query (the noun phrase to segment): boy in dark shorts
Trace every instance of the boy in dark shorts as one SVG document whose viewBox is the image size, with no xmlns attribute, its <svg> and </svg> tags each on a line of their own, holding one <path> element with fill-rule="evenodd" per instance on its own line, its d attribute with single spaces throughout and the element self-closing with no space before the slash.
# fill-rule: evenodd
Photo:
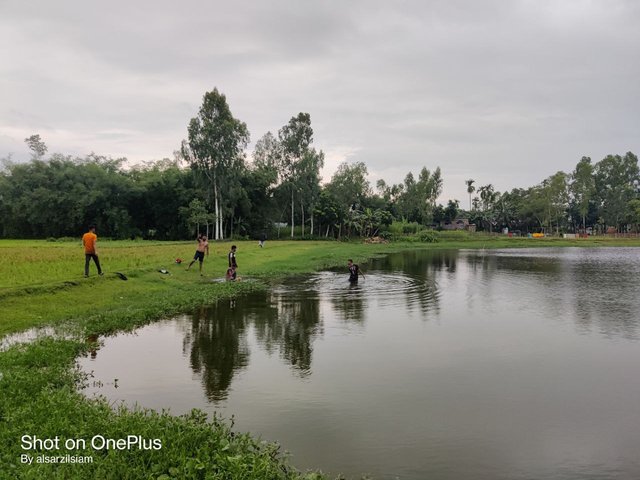
<svg viewBox="0 0 640 480">
<path fill-rule="evenodd" d="M 193 259 L 189 265 L 186 270 L 188 271 L 193 264 L 197 261 L 199 261 L 200 276 L 202 275 L 202 271 L 205 252 L 208 257 L 209 253 L 209 249 L 208 240 L 206 235 L 198 235 L 197 242 L 197 248 Z"/>
</svg>

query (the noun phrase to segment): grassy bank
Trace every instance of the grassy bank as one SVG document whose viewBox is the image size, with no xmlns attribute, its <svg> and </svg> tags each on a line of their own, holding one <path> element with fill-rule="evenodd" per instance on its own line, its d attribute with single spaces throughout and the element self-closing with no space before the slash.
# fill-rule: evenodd
<svg viewBox="0 0 640 480">
<path fill-rule="evenodd" d="M 638 241 L 591 240 L 515 239 L 460 235 L 440 235 L 437 242 L 426 245 L 418 242 L 381 245 L 329 242 L 267 242 L 266 249 L 259 249 L 255 242 L 238 242 L 239 275 L 251 280 L 234 283 L 218 282 L 226 269 L 226 255 L 231 243 L 212 244 L 210 256 L 205 260 L 204 276 L 200 276 L 197 269 L 187 272 L 184 264 L 177 266 L 174 258 L 191 259 L 194 249 L 192 243 L 102 242 L 100 253 L 106 275 L 98 278 L 92 265 L 92 278 L 83 279 L 83 254 L 78 242 L 0 241 L 0 336 L 35 326 L 58 325 L 75 335 L 65 340 L 46 338 L 32 343 L 13 346 L 0 354 L 0 478 L 121 479 L 299 479 L 326 478 L 320 474 L 299 472 L 289 467 L 275 445 L 262 443 L 251 437 L 233 432 L 226 423 L 197 412 L 181 417 L 151 411 L 118 409 L 103 401 L 85 399 L 77 390 L 78 385 L 87 380 L 75 367 L 75 359 L 89 349 L 86 338 L 132 328 L 145 322 L 207 302 L 267 287 L 269 282 L 287 274 L 307 272 L 334 265 L 343 265 L 348 257 L 360 262 L 369 257 L 408 248 L 490 248 L 548 246 L 640 246 Z M 89 442 L 96 434 L 111 439 L 126 439 L 127 435 L 139 435 L 148 441 L 156 438 L 162 446 L 160 450 L 121 449 L 93 449 Z M 89 445 L 79 448 L 25 452 L 21 447 L 22 435 L 36 435 L 40 438 L 85 439 Z M 26 453 L 37 459 L 38 454 L 88 456 L 94 460 L 88 464 L 22 464 L 20 455 Z M 115 270 L 124 272 L 130 279 L 124 282 L 114 275 Z M 158 273 L 165 268 L 170 274 Z"/>
<path fill-rule="evenodd" d="M 259 249 L 254 242 L 237 242 L 240 275 L 255 280 L 232 283 L 218 282 L 225 270 L 229 243 L 212 244 L 202 278 L 197 270 L 185 271 L 185 264 L 175 265 L 175 258 L 191 259 L 194 245 L 186 243 L 104 242 L 99 251 L 106 276 L 83 279 L 83 253 L 76 242 L 26 242 L 0 241 L 2 314 L 0 322 L 3 335 L 36 326 L 58 325 L 75 336 L 66 340 L 46 338 L 27 345 L 16 345 L 0 354 L 0 472 L 8 478 L 55 478 L 262 479 L 300 479 L 327 478 L 320 474 L 299 472 L 288 466 L 277 445 L 263 443 L 247 435 L 232 432 L 228 424 L 218 419 L 207 420 L 201 412 L 179 417 L 153 411 L 114 409 L 104 401 L 85 399 L 76 388 L 86 379 L 75 368 L 75 359 L 90 347 L 85 338 L 131 328 L 152 319 L 208 302 L 266 287 L 269 281 L 281 275 L 309 271 L 326 266 L 344 263 L 348 256 L 360 259 L 393 249 L 387 245 L 342 244 L 334 242 L 269 242 L 266 249 Z M 40 438 L 83 439 L 88 442 L 96 435 L 114 439 L 124 439 L 130 434 L 159 440 L 162 450 L 96 450 L 89 444 L 83 448 L 28 452 L 22 449 L 21 436 L 36 435 Z M 21 455 L 26 453 L 37 461 L 38 455 L 56 456 L 91 457 L 92 464 L 22 464 Z M 116 271 L 123 271 L 130 279 L 124 282 L 112 274 Z M 169 270 L 169 275 L 159 273 L 160 269 Z"/>
<path fill-rule="evenodd" d="M 1 305 L 0 336 L 32 327 L 63 324 L 85 334 L 103 334 L 141 324 L 149 320 L 205 303 L 210 303 L 223 296 L 235 295 L 265 286 L 271 280 L 283 275 L 313 271 L 328 266 L 346 264 L 346 259 L 352 257 L 360 260 L 399 248 L 393 245 L 365 245 L 361 243 L 314 242 L 268 242 L 266 248 L 260 249 L 255 242 L 236 242 L 240 276 L 246 281 L 231 283 L 221 282 L 227 267 L 227 254 L 232 243 L 211 243 L 210 254 L 204 261 L 203 277 L 199 275 L 197 262 L 189 272 L 185 270 L 194 253 L 193 243 L 105 242 L 100 246 L 100 257 L 105 275 L 99 278 L 92 264 L 90 279 L 83 278 L 84 259 L 81 247 L 76 242 L 30 242 L 0 241 L 0 293 Z M 124 272 L 129 279 L 124 282 L 113 272 Z M 174 264 L 176 257 L 184 260 L 181 265 Z M 163 274 L 158 270 L 166 270 L 170 274 Z"/>
<path fill-rule="evenodd" d="M 92 278 L 83 278 L 83 253 L 79 242 L 60 242 L 0 240 L 0 336 L 38 326 L 67 324 L 86 334 L 101 334 L 138 325 L 152 319 L 226 296 L 264 287 L 264 282 L 287 274 L 308 272 L 334 265 L 344 265 L 349 256 L 360 261 L 375 255 L 408 248 L 501 248 L 565 246 L 601 246 L 640 245 L 638 240 L 618 240 L 594 238 L 577 240 L 492 237 L 465 234 L 461 232 L 443 233 L 438 235 L 438 242 L 426 244 L 418 242 L 366 245 L 359 242 L 285 241 L 268 241 L 266 249 L 260 249 L 255 242 L 238 242 L 239 274 L 246 279 L 261 280 L 257 282 L 220 283 L 225 271 L 230 243 L 213 243 L 204 265 L 204 277 L 198 274 L 197 264 L 187 273 L 185 267 L 193 256 L 194 246 L 191 242 L 141 242 L 131 241 L 103 242 L 99 245 L 101 262 L 106 273 L 104 277 L 97 277 L 92 264 Z M 130 280 L 124 282 L 115 275 L 117 271 L 125 273 Z M 187 262 L 179 266 L 174 263 L 177 257 Z M 168 276 L 158 272 L 162 269 L 169 271 Z"/>
</svg>

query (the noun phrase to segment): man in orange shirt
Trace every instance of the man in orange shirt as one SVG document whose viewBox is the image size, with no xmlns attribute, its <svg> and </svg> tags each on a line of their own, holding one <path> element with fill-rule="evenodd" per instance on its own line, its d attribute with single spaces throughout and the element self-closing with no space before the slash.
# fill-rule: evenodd
<svg viewBox="0 0 640 480">
<path fill-rule="evenodd" d="M 87 277 L 89 276 L 89 270 L 90 260 L 93 259 L 96 265 L 99 275 L 102 276 L 103 274 L 99 261 L 96 248 L 97 236 L 95 232 L 96 226 L 91 224 L 88 232 L 83 235 L 82 240 L 85 252 L 85 265 L 84 276 Z"/>
</svg>

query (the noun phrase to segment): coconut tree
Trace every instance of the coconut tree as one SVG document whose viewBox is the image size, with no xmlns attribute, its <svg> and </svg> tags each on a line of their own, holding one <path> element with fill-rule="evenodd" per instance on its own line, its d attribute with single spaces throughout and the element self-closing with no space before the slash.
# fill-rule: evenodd
<svg viewBox="0 0 640 480">
<path fill-rule="evenodd" d="M 467 192 L 469 195 L 470 207 L 470 211 L 472 208 L 472 195 L 475 191 L 476 189 L 474 185 L 475 181 L 474 179 L 469 179 L 465 181 L 465 183 L 467 187 Z"/>
</svg>

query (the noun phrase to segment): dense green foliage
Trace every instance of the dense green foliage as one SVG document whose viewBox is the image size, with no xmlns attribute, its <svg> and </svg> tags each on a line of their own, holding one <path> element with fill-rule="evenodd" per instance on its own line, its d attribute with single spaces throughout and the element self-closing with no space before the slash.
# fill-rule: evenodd
<svg viewBox="0 0 640 480">
<path fill-rule="evenodd" d="M 491 184 L 479 187 L 477 191 L 480 195 L 473 198 L 470 218 L 482 229 L 490 231 L 507 227 L 512 231 L 517 230 L 528 232 L 542 231 L 546 233 L 583 232 L 589 228 L 595 233 L 640 231 L 640 216 L 634 206 L 636 200 L 640 198 L 640 172 L 637 156 L 628 151 L 624 156 L 609 155 L 593 166 L 589 157 L 582 157 L 571 174 L 560 171 L 544 180 L 540 184 L 526 189 L 518 188 L 502 193 L 496 192 Z M 471 184 L 469 193 L 476 191 Z"/>
<path fill-rule="evenodd" d="M 69 236 L 78 237 L 87 225 L 95 222 L 99 227 L 101 233 L 118 238 L 140 236 L 163 239 L 184 238 L 189 232 L 188 217 L 181 214 L 180 208 L 187 205 L 197 194 L 193 176 L 188 170 L 178 168 L 175 163 L 164 161 L 131 169 L 123 169 L 124 159 L 114 160 L 92 155 L 81 159 L 55 154 L 46 161 L 33 159 L 30 163 L 8 164 L 0 177 L 0 229 L 3 237 L 41 238 Z"/>
<path fill-rule="evenodd" d="M 410 171 L 401 183 L 389 185 L 382 179 L 377 182 L 375 193 L 369 183 L 367 165 L 362 162 L 341 164 L 328 183 L 321 185 L 320 170 L 324 164 L 324 153 L 313 146 L 313 130 L 309 113 L 299 112 L 274 134 L 268 132 L 257 141 L 251 160 L 244 153 L 249 141 L 249 128 L 233 115 L 224 95 L 216 89 L 204 95 L 202 106 L 187 127 L 187 137 L 173 162 L 167 159 L 130 168 L 125 159 L 110 159 L 93 154 L 81 159 L 54 153 L 46 159 L 47 147 L 38 134 L 25 139 L 33 159 L 24 165 L 5 161 L 0 174 L 0 238 L 78 237 L 90 223 L 97 223 L 99 235 L 115 238 L 186 239 L 200 231 L 215 239 L 257 237 L 264 232 L 273 239 L 286 224 L 293 239 L 298 231 L 301 238 L 372 236 L 387 232 L 392 221 L 415 222 L 423 227 L 449 229 L 460 216 L 470 221 L 478 230 L 558 233 L 585 231 L 639 231 L 640 217 L 634 202 L 640 198 L 640 173 L 637 156 L 630 152 L 623 156 L 609 155 L 594 165 L 588 156 L 581 159 L 572 173 L 558 172 L 534 186 L 500 193 L 490 184 L 477 186 L 474 179 L 465 180 L 470 208 L 462 211 L 459 200 L 449 200 L 446 206 L 436 204 L 444 184 L 439 166 L 432 171 L 423 166 L 416 178 Z"/>
<path fill-rule="evenodd" d="M 246 124 L 233 117 L 224 95 L 215 90 L 204 95 L 203 102 L 197 117 L 192 118 L 188 127 L 188 142 L 183 142 L 182 155 L 204 182 L 205 197 L 214 208 L 212 218 L 214 227 L 212 238 L 219 239 L 223 238 L 223 212 L 231 210 L 231 227 L 233 227 L 233 204 L 238 202 L 241 189 L 240 178 L 243 166 L 242 152 L 249 142 L 249 134 Z"/>
</svg>

